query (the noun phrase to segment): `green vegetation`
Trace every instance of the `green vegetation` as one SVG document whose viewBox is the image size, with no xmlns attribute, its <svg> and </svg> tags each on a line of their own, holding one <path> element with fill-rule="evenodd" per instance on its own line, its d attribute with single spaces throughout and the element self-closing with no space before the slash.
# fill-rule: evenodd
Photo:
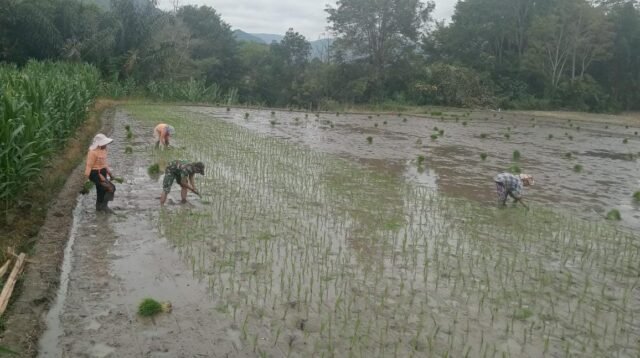
<svg viewBox="0 0 640 358">
<path fill-rule="evenodd" d="M 423 155 L 419 155 L 417 159 L 418 165 L 422 165 L 425 160 L 425 156 Z"/>
<path fill-rule="evenodd" d="M 43 162 L 50 154 L 64 146 L 67 140 L 87 118 L 87 111 L 93 102 L 98 90 L 99 73 L 93 66 L 61 63 L 43 63 L 29 62 L 25 67 L 20 69 L 11 65 L 0 65 L 0 144 L 0 201 L 6 206 L 26 189 L 29 184 L 41 173 Z"/>
<path fill-rule="evenodd" d="M 622 220 L 620 212 L 616 209 L 612 209 L 607 213 L 606 218 L 607 220 L 618 221 Z"/>
<path fill-rule="evenodd" d="M 573 154 L 570 152 L 566 152 L 568 153 L 565 153 L 564 157 L 567 159 L 571 159 L 573 158 Z"/>
<path fill-rule="evenodd" d="M 624 139 L 623 140 L 623 144 L 628 144 L 628 139 L 626 138 Z"/>
<path fill-rule="evenodd" d="M 519 151 L 517 150 L 515 150 L 512 155 L 513 162 L 514 161 L 519 161 L 521 159 L 521 155 Z"/>
<path fill-rule="evenodd" d="M 145 317 L 151 317 L 163 312 L 162 305 L 157 301 L 151 298 L 146 298 L 139 304 L 138 309 L 138 315 Z"/>
<path fill-rule="evenodd" d="M 510 139 L 510 134 L 509 133 L 505 133 L 504 136 L 506 139 Z"/>
<path fill-rule="evenodd" d="M 439 136 L 439 135 L 435 133 L 430 136 L 432 140 L 437 140 Z"/>
<path fill-rule="evenodd" d="M 486 160 L 488 155 L 486 154 L 488 153 L 481 153 L 480 156 L 483 161 L 484 161 Z"/>
<path fill-rule="evenodd" d="M 131 146 L 126 146 L 125 149 L 125 154 L 132 154 L 133 152 L 133 150 Z"/>
<path fill-rule="evenodd" d="M 444 136 L 445 132 L 445 131 L 444 129 L 440 129 L 439 132 L 438 132 L 440 136 Z"/>
<path fill-rule="evenodd" d="M 481 139 L 485 139 L 489 136 L 485 133 L 481 133 L 480 136 Z"/>
<path fill-rule="evenodd" d="M 578 173 L 582 172 L 583 168 L 583 166 L 579 164 L 577 164 L 573 167 L 573 171 L 577 173 Z"/>
<path fill-rule="evenodd" d="M 508 169 L 508 173 L 509 172 L 513 174 L 520 174 L 522 172 L 520 167 L 516 164 L 512 164 Z"/>
<path fill-rule="evenodd" d="M 151 175 L 156 175 L 160 173 L 160 167 L 158 163 L 156 163 L 151 165 L 150 165 L 147 170 L 148 174 Z"/>
<path fill-rule="evenodd" d="M 632 198 L 633 196 L 634 201 L 639 202 L 640 202 L 640 191 L 636 191 L 633 195 Z"/>
<path fill-rule="evenodd" d="M 372 144 L 373 140 L 373 137 L 369 136 L 366 138 L 366 139 L 369 144 Z"/>
<path fill-rule="evenodd" d="M 549 134 L 548 137 L 549 140 L 553 139 L 554 135 L 553 137 L 553 134 Z"/>
</svg>

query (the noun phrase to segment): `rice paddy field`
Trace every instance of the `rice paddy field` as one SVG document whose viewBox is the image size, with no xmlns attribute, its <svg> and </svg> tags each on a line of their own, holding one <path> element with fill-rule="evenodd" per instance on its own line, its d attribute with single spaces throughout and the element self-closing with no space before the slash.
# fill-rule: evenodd
<svg viewBox="0 0 640 358">
<path fill-rule="evenodd" d="M 640 243 L 635 231 L 640 227 L 638 208 L 631 198 L 640 175 L 637 162 L 640 141 L 626 125 L 479 112 L 432 113 L 430 118 L 384 115 L 297 112 L 227 108 L 126 105 L 133 126 L 151 127 L 161 120 L 176 127 L 176 150 L 161 152 L 148 151 L 150 163 L 160 163 L 161 169 L 172 158 L 204 161 L 207 175 L 195 178 L 203 199 L 192 198 L 190 205 L 170 205 L 152 218 L 162 236 L 174 246 L 196 279 L 206 285 L 213 309 L 236 323 L 243 346 L 258 356 L 324 356 L 555 357 L 582 356 L 637 357 L 640 353 Z M 511 167 L 535 175 L 537 185 L 527 191 L 531 211 L 520 208 L 497 209 L 492 176 Z M 609 209 L 618 209 L 623 220 L 615 223 L 603 219 Z M 170 195 L 179 201 L 177 190 Z"/>
</svg>

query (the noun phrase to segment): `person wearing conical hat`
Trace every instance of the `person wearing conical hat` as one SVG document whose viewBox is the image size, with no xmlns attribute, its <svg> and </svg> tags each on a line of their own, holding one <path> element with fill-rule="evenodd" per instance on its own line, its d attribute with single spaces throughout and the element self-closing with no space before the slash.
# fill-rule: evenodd
<svg viewBox="0 0 640 358">
<path fill-rule="evenodd" d="M 534 180 L 532 175 L 524 174 L 515 175 L 510 173 L 500 173 L 493 178 L 496 185 L 497 194 L 499 203 L 505 207 L 508 196 L 511 196 L 514 200 L 514 204 L 521 203 L 524 207 L 528 209 L 527 205 L 523 202 L 524 188 L 526 186 L 534 185 Z"/>
<path fill-rule="evenodd" d="M 115 191 L 115 185 L 111 182 L 112 174 L 108 164 L 108 152 L 107 147 L 113 140 L 100 132 L 94 138 L 87 155 L 84 176 L 94 183 L 96 187 L 97 196 L 96 201 L 96 212 L 114 213 L 108 206 L 108 202 L 113 200 Z"/>
<path fill-rule="evenodd" d="M 154 129 L 154 138 L 156 141 L 155 147 L 157 148 L 162 144 L 165 149 L 169 146 L 170 137 L 175 133 L 174 127 L 164 123 L 159 123 Z"/>
</svg>

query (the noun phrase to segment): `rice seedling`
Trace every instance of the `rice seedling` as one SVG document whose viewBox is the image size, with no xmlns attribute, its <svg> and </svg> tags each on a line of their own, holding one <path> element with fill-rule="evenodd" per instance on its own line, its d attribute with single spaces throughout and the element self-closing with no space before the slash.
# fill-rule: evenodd
<svg viewBox="0 0 640 358">
<path fill-rule="evenodd" d="M 444 136 L 445 132 L 445 131 L 444 129 L 440 129 L 439 132 L 438 132 L 440 136 Z"/>
<path fill-rule="evenodd" d="M 624 126 L 626 127 L 624 128 L 629 129 L 629 126 L 627 125 Z"/>
<path fill-rule="evenodd" d="M 568 139 L 571 140 L 573 140 L 574 139 L 572 135 L 568 135 Z"/>
<path fill-rule="evenodd" d="M 609 129 L 609 126 L 607 125 L 606 124 L 605 129 Z"/>
<path fill-rule="evenodd" d="M 230 112 L 231 110 L 230 106 L 229 108 L 228 106 L 226 109 L 227 112 Z"/>
<path fill-rule="evenodd" d="M 139 304 L 138 309 L 138 315 L 145 317 L 151 317 L 157 315 L 163 311 L 162 305 L 157 301 L 151 298 L 146 298 Z"/>
<path fill-rule="evenodd" d="M 133 152 L 133 150 L 131 146 L 126 146 L 125 149 L 125 154 L 132 154 Z"/>
<path fill-rule="evenodd" d="M 514 150 L 513 155 L 512 153 L 512 157 L 513 161 L 519 161 L 521 157 L 521 153 L 518 150 Z"/>
<path fill-rule="evenodd" d="M 577 165 L 574 165 L 573 170 L 574 172 L 578 173 L 582 172 L 583 168 L 583 166 L 579 164 L 575 164 Z"/>
<path fill-rule="evenodd" d="M 407 123 L 405 122 L 407 122 L 407 118 L 403 118 L 403 122 Z M 636 133 L 637 135 L 637 132 Z"/>
<path fill-rule="evenodd" d="M 634 134 L 636 137 L 638 135 L 638 131 L 635 131 Z"/>
<path fill-rule="evenodd" d="M 277 123 L 277 121 L 273 119 L 274 120 L 270 120 L 269 123 L 272 125 L 270 126 L 275 126 Z"/>
<path fill-rule="evenodd" d="M 147 171 L 149 175 L 156 175 L 160 173 L 160 167 L 158 163 L 154 163 L 147 168 Z"/>
<path fill-rule="evenodd" d="M 130 131 L 129 130 L 126 134 L 126 138 L 130 140 L 133 138 L 133 133 Z"/>
<path fill-rule="evenodd" d="M 634 201 L 639 202 L 640 202 L 640 191 L 636 191 L 633 195 L 632 198 L 633 196 Z"/>
<path fill-rule="evenodd" d="M 577 126 L 576 129 L 578 131 L 580 131 L 581 127 L 579 126 Z"/>
<path fill-rule="evenodd" d="M 370 115 L 368 115 L 368 119 L 372 119 L 372 116 Z"/>
<path fill-rule="evenodd" d="M 430 136 L 432 140 L 437 140 L 439 136 L 437 135 L 439 134 L 435 134 L 435 133 Z"/>
<path fill-rule="evenodd" d="M 126 124 L 128 125 L 125 125 L 125 129 L 127 132 L 131 131 L 130 125 Z"/>
<path fill-rule="evenodd" d="M 330 123 L 330 128 L 334 128 L 334 123 Z"/>
<path fill-rule="evenodd" d="M 369 144 L 372 144 L 373 140 L 373 137 L 369 136 L 366 138 L 366 139 Z"/>
<path fill-rule="evenodd" d="M 436 117 L 438 116 L 442 116 L 443 113 L 439 111 L 433 111 L 429 114 L 432 114 L 430 115 Z"/>
<path fill-rule="evenodd" d="M 244 116 L 245 119 L 249 119 L 250 115 L 247 111 Z"/>
<path fill-rule="evenodd" d="M 337 117 L 340 116 L 340 112 L 336 112 L 336 115 Z"/>
<path fill-rule="evenodd" d="M 84 182 L 83 187 L 80 192 L 81 194 L 85 195 L 89 193 L 95 186 L 95 185 L 92 181 L 88 180 Z"/>
<path fill-rule="evenodd" d="M 504 136 L 506 139 L 510 139 L 510 134 L 509 133 L 505 133 Z"/>
<path fill-rule="evenodd" d="M 113 181 L 117 183 L 122 184 L 124 182 L 124 178 L 120 177 L 113 177 L 112 180 Z"/>
<path fill-rule="evenodd" d="M 552 140 L 554 136 L 552 135 L 554 134 L 549 134 L 548 136 L 548 140 Z"/>
<path fill-rule="evenodd" d="M 486 160 L 488 155 L 486 154 L 488 153 L 481 153 L 480 156 L 483 162 L 484 161 Z"/>
<path fill-rule="evenodd" d="M 385 121 L 384 120 L 383 125 L 387 125 L 387 121 Z"/>
<path fill-rule="evenodd" d="M 433 131 L 438 132 L 439 130 L 439 129 L 436 125 L 433 129 Z"/>
<path fill-rule="evenodd" d="M 623 144 L 628 144 L 628 139 L 626 138 L 624 139 L 623 140 Z"/>
<path fill-rule="evenodd" d="M 275 116 L 276 112 L 275 114 L 275 111 L 271 111 L 271 116 Z"/>
<path fill-rule="evenodd" d="M 573 154 L 570 152 L 566 152 L 568 153 L 565 153 L 564 157 L 567 159 L 571 159 L 573 158 Z"/>
<path fill-rule="evenodd" d="M 468 122 L 467 124 L 467 121 L 463 121 L 462 124 L 463 126 L 467 126 Z"/>
<path fill-rule="evenodd" d="M 619 210 L 615 209 L 613 209 L 608 212 L 607 211 L 606 218 L 608 220 L 614 221 L 618 221 L 622 220 L 621 214 L 620 214 Z"/>
<path fill-rule="evenodd" d="M 508 169 L 509 172 L 513 174 L 520 174 L 522 172 L 520 167 L 516 164 L 512 164 Z"/>
<path fill-rule="evenodd" d="M 419 155 L 417 159 L 418 165 L 422 165 L 425 160 L 425 156 L 423 155 Z"/>
<path fill-rule="evenodd" d="M 374 123 L 374 127 L 377 128 L 378 127 L 378 123 Z"/>
<path fill-rule="evenodd" d="M 488 136 L 488 134 L 486 133 L 481 133 L 480 136 L 481 139 L 486 139 Z"/>
</svg>

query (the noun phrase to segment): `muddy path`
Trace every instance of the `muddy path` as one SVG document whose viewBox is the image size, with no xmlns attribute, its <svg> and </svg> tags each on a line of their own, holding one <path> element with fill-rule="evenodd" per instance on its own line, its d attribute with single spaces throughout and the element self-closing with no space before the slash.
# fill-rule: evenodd
<svg viewBox="0 0 640 358">
<path fill-rule="evenodd" d="M 242 356 L 247 354 L 239 338 L 239 329 L 235 323 L 214 311 L 215 301 L 210 299 L 204 285 L 193 278 L 193 274 L 180 258 L 178 252 L 159 236 L 154 218 L 159 214 L 160 183 L 147 175 L 146 169 L 151 163 L 150 146 L 152 126 L 134 125 L 123 111 L 117 110 L 114 116 L 111 136 L 116 140 L 110 147 L 110 163 L 115 174 L 125 178 L 125 183 L 118 185 L 115 199 L 111 206 L 117 215 L 95 214 L 95 191 L 78 199 L 68 253 L 63 267 L 61 289 L 46 320 L 48 329 L 40 339 L 38 357 L 207 357 Z M 172 302 L 173 312 L 150 319 L 138 317 L 137 306 L 146 297 Z M 133 140 L 126 139 L 125 124 L 132 124 Z M 127 146 L 132 146 L 133 154 L 124 154 Z M 172 210 L 182 210 L 177 206 Z"/>
</svg>

